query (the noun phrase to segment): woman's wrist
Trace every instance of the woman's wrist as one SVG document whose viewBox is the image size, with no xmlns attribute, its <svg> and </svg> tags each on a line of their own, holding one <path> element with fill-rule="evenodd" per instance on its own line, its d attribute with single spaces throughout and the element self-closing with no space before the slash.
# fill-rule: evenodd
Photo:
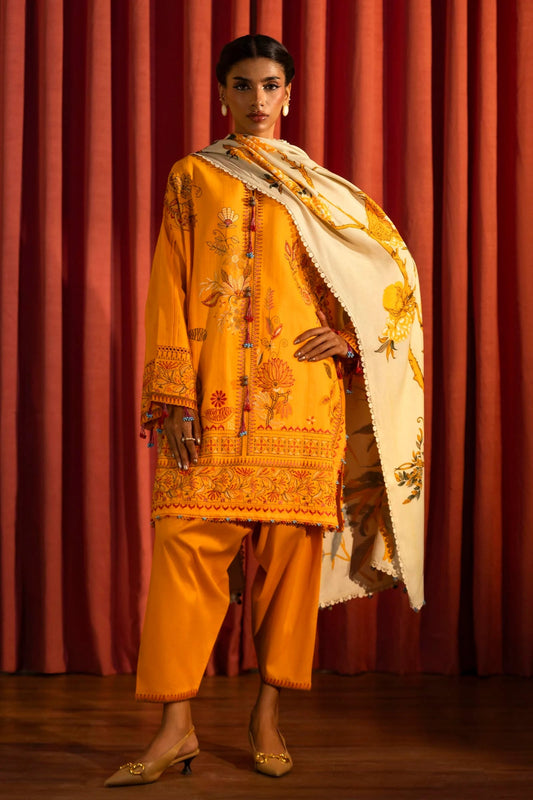
<svg viewBox="0 0 533 800">
<path fill-rule="evenodd" d="M 355 358 L 357 354 L 356 351 L 346 336 L 343 335 L 343 332 L 334 329 L 335 334 L 343 341 L 346 346 L 346 352 L 341 356 L 342 358 L 353 359 Z"/>
<path fill-rule="evenodd" d="M 346 358 L 353 359 L 357 356 L 351 345 L 347 342 L 346 343 L 347 347 L 347 351 L 344 357 Z"/>
</svg>

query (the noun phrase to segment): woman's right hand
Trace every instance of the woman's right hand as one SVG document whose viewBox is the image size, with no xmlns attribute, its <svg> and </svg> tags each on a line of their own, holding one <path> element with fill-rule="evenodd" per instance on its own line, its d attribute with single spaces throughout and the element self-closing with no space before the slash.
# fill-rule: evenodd
<svg viewBox="0 0 533 800">
<path fill-rule="evenodd" d="M 172 453 L 180 469 L 187 470 L 190 464 L 196 464 L 198 459 L 197 447 L 201 444 L 201 428 L 197 413 L 185 407 L 167 404 L 168 415 L 164 422 L 164 431 Z"/>
</svg>

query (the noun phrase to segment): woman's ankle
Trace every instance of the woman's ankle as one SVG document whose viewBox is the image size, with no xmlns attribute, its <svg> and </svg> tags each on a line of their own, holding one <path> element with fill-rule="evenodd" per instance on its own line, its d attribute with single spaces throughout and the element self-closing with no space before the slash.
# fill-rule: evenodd
<svg viewBox="0 0 533 800">
<path fill-rule="evenodd" d="M 279 704 L 280 688 L 262 682 L 258 694 L 254 707 L 252 708 L 250 720 L 251 727 L 255 727 L 261 724 L 272 724 L 277 727 L 279 714 Z"/>
<path fill-rule="evenodd" d="M 191 705 L 189 700 L 176 702 L 165 703 L 163 707 L 161 723 L 161 728 L 168 728 L 178 732 L 182 732 L 186 733 L 193 727 Z"/>
</svg>

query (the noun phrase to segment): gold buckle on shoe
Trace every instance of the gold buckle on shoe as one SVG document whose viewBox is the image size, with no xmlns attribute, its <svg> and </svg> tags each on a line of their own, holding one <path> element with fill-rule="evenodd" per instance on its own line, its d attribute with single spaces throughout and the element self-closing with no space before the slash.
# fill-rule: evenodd
<svg viewBox="0 0 533 800">
<path fill-rule="evenodd" d="M 278 754 L 257 752 L 255 755 L 256 762 L 260 764 L 266 763 L 270 759 L 277 759 L 286 764 L 290 762 L 288 755 L 284 753 Z"/>
<path fill-rule="evenodd" d="M 145 769 L 145 765 L 141 762 L 128 762 L 125 764 L 121 765 L 119 769 L 125 769 L 127 768 L 132 775 L 142 775 Z"/>
</svg>

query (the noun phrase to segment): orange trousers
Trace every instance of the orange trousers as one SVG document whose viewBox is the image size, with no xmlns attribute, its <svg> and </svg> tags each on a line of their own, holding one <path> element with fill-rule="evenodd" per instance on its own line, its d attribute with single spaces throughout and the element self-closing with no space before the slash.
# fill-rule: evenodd
<svg viewBox="0 0 533 800">
<path fill-rule="evenodd" d="M 261 677 L 274 686 L 310 689 L 317 619 L 322 547 L 322 530 L 318 527 L 267 523 L 236 524 L 166 517 L 156 521 L 154 550 L 149 592 L 138 661 L 136 699 L 144 701 L 167 702 L 187 699 L 197 694 L 206 666 L 229 604 L 229 582 L 227 569 L 238 552 L 244 535 L 252 535 L 253 549 L 259 565 L 252 589 L 252 619 L 254 640 Z"/>
</svg>

